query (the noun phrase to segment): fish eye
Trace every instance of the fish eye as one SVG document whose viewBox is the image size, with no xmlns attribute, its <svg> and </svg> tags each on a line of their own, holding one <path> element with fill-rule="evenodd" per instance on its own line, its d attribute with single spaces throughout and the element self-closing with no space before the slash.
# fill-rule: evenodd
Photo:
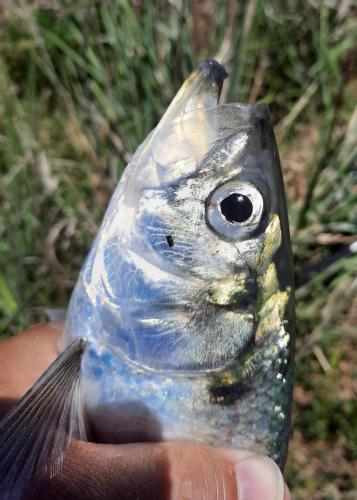
<svg viewBox="0 0 357 500">
<path fill-rule="evenodd" d="M 229 195 L 220 202 L 220 208 L 222 214 L 228 222 L 235 223 L 242 223 L 247 221 L 251 217 L 253 210 L 253 205 L 249 197 L 238 192 Z"/>
<path fill-rule="evenodd" d="M 218 187 L 210 196 L 206 204 L 206 214 L 208 223 L 215 232 L 226 238 L 235 240 L 246 236 L 253 232 L 259 225 L 262 215 L 264 207 L 264 203 L 263 198 L 259 190 L 253 184 L 246 182 L 234 182 L 232 181 Z"/>
</svg>

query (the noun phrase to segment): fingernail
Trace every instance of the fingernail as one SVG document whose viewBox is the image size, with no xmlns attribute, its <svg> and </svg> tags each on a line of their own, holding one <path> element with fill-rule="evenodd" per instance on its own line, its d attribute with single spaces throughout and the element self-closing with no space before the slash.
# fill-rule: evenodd
<svg viewBox="0 0 357 500">
<path fill-rule="evenodd" d="M 242 460 L 235 465 L 238 495 L 238 500 L 284 500 L 284 480 L 279 468 L 274 461 L 266 457 L 253 456 Z"/>
</svg>

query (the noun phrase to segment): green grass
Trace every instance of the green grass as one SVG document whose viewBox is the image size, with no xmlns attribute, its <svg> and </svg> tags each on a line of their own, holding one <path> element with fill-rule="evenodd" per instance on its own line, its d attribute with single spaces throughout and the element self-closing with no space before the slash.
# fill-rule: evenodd
<svg viewBox="0 0 357 500">
<path fill-rule="evenodd" d="M 357 114 L 354 110 L 357 90 L 355 45 L 357 22 L 351 2 L 328 2 L 293 0 L 222 1 L 214 13 L 213 2 L 164 1 L 138 2 L 119 0 L 70 2 L 65 0 L 43 1 L 3 0 L 0 19 L 0 335 L 9 335 L 44 318 L 44 308 L 65 306 L 114 187 L 134 149 L 157 122 L 183 79 L 201 59 L 215 57 L 225 64 L 230 74 L 228 98 L 245 102 L 269 102 L 276 129 L 284 171 L 296 267 L 297 288 L 298 359 L 294 429 L 287 475 L 296 499 L 355 498 L 357 488 L 352 462 L 357 456 L 356 404 L 357 382 L 356 362 L 357 256 L 343 255 L 347 247 L 357 236 L 356 130 Z"/>
</svg>

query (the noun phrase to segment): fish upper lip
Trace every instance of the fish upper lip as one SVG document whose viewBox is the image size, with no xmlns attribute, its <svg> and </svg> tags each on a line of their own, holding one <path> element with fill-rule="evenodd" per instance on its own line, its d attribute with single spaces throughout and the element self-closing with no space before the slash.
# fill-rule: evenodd
<svg viewBox="0 0 357 500">
<path fill-rule="evenodd" d="M 197 68 L 185 81 L 163 117 L 165 124 L 165 117 L 170 120 L 187 112 L 199 109 L 209 109 L 218 105 L 224 79 L 228 76 L 224 68 L 217 61 L 211 60 L 207 60 L 200 63 Z M 163 125 L 162 120 L 159 124 Z"/>
<path fill-rule="evenodd" d="M 224 81 L 228 76 L 228 74 L 223 66 L 219 64 L 216 60 L 205 60 L 201 62 L 197 66 L 198 71 L 203 73 L 208 71 L 207 79 L 212 80 L 216 83 L 220 90 L 221 89 Z"/>
</svg>

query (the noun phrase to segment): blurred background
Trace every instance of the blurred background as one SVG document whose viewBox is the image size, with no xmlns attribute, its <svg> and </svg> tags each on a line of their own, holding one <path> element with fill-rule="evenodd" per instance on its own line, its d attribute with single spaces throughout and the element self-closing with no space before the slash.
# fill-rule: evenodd
<svg viewBox="0 0 357 500">
<path fill-rule="evenodd" d="M 357 499 L 357 244 L 351 245 L 357 238 L 357 109 L 357 4 L 352 0 L 249 0 L 245 1 L 125 0 L 0 0 L 0 336 L 10 335 L 42 319 L 45 307 L 65 307 L 84 258 L 90 246 L 116 183 L 136 147 L 155 125 L 181 83 L 200 59 L 215 58 L 225 65 L 230 74 L 224 97 L 230 101 L 269 103 L 279 145 L 288 200 L 296 268 L 297 302 L 297 376 L 292 436 L 286 477 L 296 499 Z"/>
</svg>

